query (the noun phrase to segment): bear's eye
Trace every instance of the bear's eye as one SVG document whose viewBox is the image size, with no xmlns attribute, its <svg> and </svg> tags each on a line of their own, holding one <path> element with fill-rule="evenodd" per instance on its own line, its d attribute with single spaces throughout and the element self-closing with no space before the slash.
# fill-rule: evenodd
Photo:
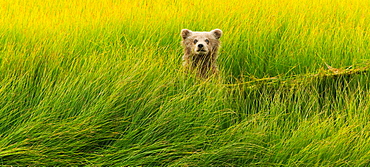
<svg viewBox="0 0 370 167">
<path fill-rule="evenodd" d="M 207 39 L 204 41 L 208 44 L 209 44 L 209 40 Z"/>
<path fill-rule="evenodd" d="M 194 41 L 194 43 L 195 45 L 198 41 L 196 38 Z"/>
</svg>

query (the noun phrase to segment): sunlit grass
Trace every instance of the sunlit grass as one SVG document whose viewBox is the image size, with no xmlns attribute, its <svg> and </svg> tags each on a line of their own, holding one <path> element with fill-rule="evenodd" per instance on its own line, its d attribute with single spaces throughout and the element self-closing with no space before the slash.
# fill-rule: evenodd
<svg viewBox="0 0 370 167">
<path fill-rule="evenodd" d="M 322 0 L 220 1 L 196 1 L 156 0 L 142 1 L 110 0 L 96 1 L 9 0 L 0 2 L 0 130 L 0 165 L 71 166 L 81 165 L 104 166 L 275 166 L 369 166 L 369 81 L 367 72 L 338 75 L 325 75 L 327 66 L 344 69 L 349 66 L 353 69 L 366 66 L 369 60 L 369 26 L 370 2 L 358 0 Z M 181 63 L 182 51 L 179 32 L 184 28 L 199 31 L 208 31 L 219 27 L 224 33 L 218 63 L 221 70 L 220 77 L 204 81 L 182 71 Z M 269 78 L 275 79 L 272 83 Z"/>
</svg>

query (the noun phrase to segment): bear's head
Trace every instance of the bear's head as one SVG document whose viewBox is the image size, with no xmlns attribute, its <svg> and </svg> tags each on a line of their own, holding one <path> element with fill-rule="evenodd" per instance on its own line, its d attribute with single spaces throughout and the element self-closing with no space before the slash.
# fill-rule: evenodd
<svg viewBox="0 0 370 167">
<path fill-rule="evenodd" d="M 185 48 L 185 54 L 200 55 L 207 55 L 210 53 L 216 53 L 220 44 L 219 39 L 222 35 L 222 31 L 220 29 L 216 29 L 209 32 L 194 32 L 190 30 L 184 28 L 181 32 L 181 37 L 182 35 L 183 40 L 182 42 Z"/>
</svg>

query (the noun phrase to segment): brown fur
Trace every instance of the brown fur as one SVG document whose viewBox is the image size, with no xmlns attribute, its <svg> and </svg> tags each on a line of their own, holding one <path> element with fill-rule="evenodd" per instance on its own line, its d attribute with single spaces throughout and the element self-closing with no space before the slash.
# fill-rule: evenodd
<svg viewBox="0 0 370 167">
<path fill-rule="evenodd" d="M 192 32 L 191 30 L 183 29 L 181 32 L 182 40 L 183 38 L 182 44 L 184 48 L 184 54 L 183 59 L 184 61 L 183 66 L 187 69 L 192 71 L 196 70 L 199 77 L 206 78 L 213 74 L 218 73 L 217 61 L 219 46 L 220 48 L 220 43 L 219 39 L 222 35 L 222 31 L 218 29 L 213 30 L 209 32 Z"/>
</svg>

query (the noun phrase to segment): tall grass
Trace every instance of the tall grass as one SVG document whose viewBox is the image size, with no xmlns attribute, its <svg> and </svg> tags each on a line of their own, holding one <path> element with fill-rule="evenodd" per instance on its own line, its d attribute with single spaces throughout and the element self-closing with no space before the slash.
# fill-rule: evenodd
<svg viewBox="0 0 370 167">
<path fill-rule="evenodd" d="M 0 164 L 19 166 L 31 165 L 40 166 L 207 166 L 369 166 L 370 117 L 369 78 L 367 73 L 303 78 L 300 82 L 294 80 L 277 82 L 270 84 L 264 81 L 245 84 L 257 78 L 283 76 L 288 79 L 292 76 L 319 73 L 328 65 L 337 68 L 352 66 L 356 68 L 365 66 L 369 58 L 369 26 L 370 2 L 358 0 L 322 0 L 218 1 L 141 0 L 137 1 L 117 0 L 88 1 L 84 0 L 66 1 L 56 0 L 12 0 L 0 2 Z M 220 77 L 205 81 L 183 72 L 181 66 L 182 51 L 179 32 L 183 27 L 196 31 L 208 31 L 218 27 L 224 31 L 219 59 Z"/>
</svg>

